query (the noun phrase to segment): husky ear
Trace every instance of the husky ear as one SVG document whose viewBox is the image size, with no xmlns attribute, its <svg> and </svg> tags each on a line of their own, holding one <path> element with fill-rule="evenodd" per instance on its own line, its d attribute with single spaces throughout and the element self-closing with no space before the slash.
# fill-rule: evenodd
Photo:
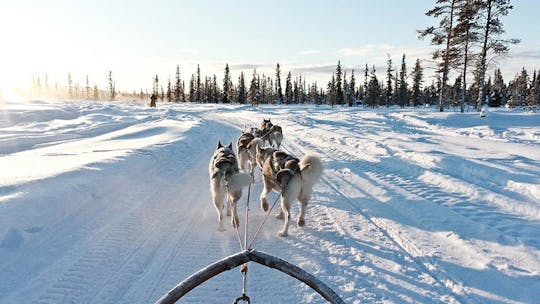
<svg viewBox="0 0 540 304">
<path fill-rule="evenodd" d="M 228 148 L 232 149 L 232 142 L 230 142 L 230 145 L 229 143 Z"/>
<path fill-rule="evenodd" d="M 216 150 L 217 149 L 224 147 L 223 146 L 219 140 L 218 143 Z"/>
</svg>

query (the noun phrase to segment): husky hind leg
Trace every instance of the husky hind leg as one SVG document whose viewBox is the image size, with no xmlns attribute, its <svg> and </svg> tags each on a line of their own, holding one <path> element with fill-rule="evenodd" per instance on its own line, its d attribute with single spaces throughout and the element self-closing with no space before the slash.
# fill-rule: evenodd
<svg viewBox="0 0 540 304">
<path fill-rule="evenodd" d="M 295 174 L 286 185 L 284 190 L 282 193 L 281 204 L 281 208 L 284 218 L 284 224 L 282 228 L 278 233 L 279 236 L 284 237 L 288 235 L 288 231 L 290 218 L 290 208 L 292 204 L 296 199 L 300 193 L 301 189 L 301 178 L 299 174 Z"/>
<path fill-rule="evenodd" d="M 221 179 L 215 179 L 215 178 L 211 180 L 211 187 L 212 199 L 215 207 L 218 214 L 218 231 L 224 231 L 226 230 L 223 224 L 223 213 L 225 193 L 225 189 L 221 183 Z"/>
</svg>

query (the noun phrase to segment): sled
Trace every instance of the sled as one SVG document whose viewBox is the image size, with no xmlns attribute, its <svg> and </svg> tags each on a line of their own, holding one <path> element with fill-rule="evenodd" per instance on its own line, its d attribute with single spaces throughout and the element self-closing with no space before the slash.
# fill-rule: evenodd
<svg viewBox="0 0 540 304">
<path fill-rule="evenodd" d="M 331 304 L 343 304 L 345 303 L 331 288 L 315 277 L 297 266 L 272 255 L 252 249 L 239 252 L 209 265 L 195 273 L 181 282 L 158 300 L 155 304 L 173 304 L 190 291 L 211 278 L 219 274 L 250 262 L 254 262 L 264 266 L 278 270 L 308 285 Z M 250 299 L 244 294 L 236 299 L 233 303 L 237 303 L 241 301 L 250 303 Z"/>
</svg>

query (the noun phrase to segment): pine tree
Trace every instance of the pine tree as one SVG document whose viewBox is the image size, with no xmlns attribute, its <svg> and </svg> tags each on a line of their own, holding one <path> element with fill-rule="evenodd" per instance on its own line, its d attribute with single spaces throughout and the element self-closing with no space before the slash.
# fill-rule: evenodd
<svg viewBox="0 0 540 304">
<path fill-rule="evenodd" d="M 115 86 L 115 82 L 113 81 L 112 72 L 113 71 L 109 71 L 109 79 L 108 77 L 109 83 L 109 96 L 110 100 L 115 100 L 116 94 Z"/>
<path fill-rule="evenodd" d="M 71 74 L 69 72 L 68 75 L 68 94 L 69 98 L 73 98 L 73 91 L 72 86 L 73 86 Z M 42 88 L 41 87 L 39 80 L 39 76 L 38 78 L 38 89 Z"/>
<path fill-rule="evenodd" d="M 99 100 L 99 91 L 97 85 L 94 85 L 93 90 L 93 99 L 95 100 Z"/>
<path fill-rule="evenodd" d="M 259 83 L 259 77 L 257 74 L 256 69 L 254 69 L 249 89 L 248 94 L 249 101 L 251 105 L 258 105 L 260 102 L 261 95 Z"/>
<path fill-rule="evenodd" d="M 394 70 L 392 66 L 392 60 L 389 54 L 388 57 L 387 63 L 386 78 L 386 85 L 385 100 L 387 108 L 390 104 L 392 104 L 393 97 L 392 90 L 392 81 L 393 75 L 392 73 Z"/>
<path fill-rule="evenodd" d="M 192 74 L 190 79 L 189 88 L 189 101 L 192 102 L 192 103 L 197 101 L 196 92 L 196 80 L 195 75 Z"/>
<path fill-rule="evenodd" d="M 285 97 L 287 105 L 293 101 L 293 96 L 292 79 L 291 73 L 289 70 L 286 80 Z"/>
<path fill-rule="evenodd" d="M 370 107 L 374 108 L 379 105 L 380 98 L 381 94 L 381 88 L 377 78 L 376 73 L 375 66 L 373 66 L 373 68 L 371 72 L 370 80 L 368 84 L 367 91 L 367 103 Z"/>
<path fill-rule="evenodd" d="M 223 103 L 228 103 L 232 102 L 232 85 L 229 67 L 228 64 L 226 64 L 224 76 L 223 85 Z"/>
<path fill-rule="evenodd" d="M 197 64 L 196 86 L 195 91 L 195 101 L 198 102 L 202 102 L 203 96 L 201 80 L 201 76 L 199 64 Z"/>
<path fill-rule="evenodd" d="M 406 80 L 407 76 L 406 66 L 405 59 L 405 54 L 403 54 L 402 59 L 401 67 L 399 77 L 398 99 L 399 101 L 400 106 L 402 107 L 406 106 L 408 99 L 408 85 Z"/>
<path fill-rule="evenodd" d="M 340 105 L 344 105 L 344 97 L 342 85 L 342 70 L 341 65 L 339 60 L 336 69 L 335 77 L 336 93 L 336 103 Z"/>
<path fill-rule="evenodd" d="M 353 106 L 355 99 L 356 93 L 355 91 L 356 85 L 354 73 L 354 68 L 351 72 L 351 75 L 349 83 L 349 88 L 347 94 L 347 102 L 350 107 Z"/>
<path fill-rule="evenodd" d="M 336 85 L 335 72 L 334 74 L 333 72 L 332 77 L 327 86 L 327 102 L 333 107 L 336 102 L 337 98 L 336 97 Z"/>
<path fill-rule="evenodd" d="M 488 62 L 488 55 L 491 53 L 495 55 L 508 53 L 509 49 L 509 44 L 516 44 L 521 41 L 517 39 L 500 39 L 500 36 L 505 32 L 501 21 L 501 17 L 506 16 L 513 7 L 510 3 L 510 0 L 478 0 L 479 4 L 482 27 L 482 43 L 478 65 L 479 83 L 479 95 L 477 105 L 478 109 L 483 106 L 485 99 L 485 78 Z"/>
<path fill-rule="evenodd" d="M 176 102 L 180 102 L 181 100 L 181 92 L 180 94 L 181 88 L 181 83 L 180 70 L 179 65 L 177 65 L 176 70 L 175 76 L 174 95 L 174 101 Z"/>
<path fill-rule="evenodd" d="M 214 73 L 212 81 L 213 93 L 212 100 L 213 102 L 218 103 L 219 99 L 220 99 L 219 96 L 220 95 L 219 88 L 217 84 L 217 78 L 215 74 Z"/>
<path fill-rule="evenodd" d="M 152 94 L 157 95 L 155 96 L 159 95 L 159 80 L 158 75 L 155 75 L 154 79 L 153 80 L 153 87 Z"/>
<path fill-rule="evenodd" d="M 167 100 L 168 102 L 172 102 L 173 98 L 172 100 L 172 93 L 171 80 L 169 75 L 169 77 L 167 86 L 167 90 L 166 94 Z"/>
<path fill-rule="evenodd" d="M 493 85 L 492 90 L 491 88 L 492 93 L 492 97 L 490 98 L 490 102 L 489 106 L 492 107 L 498 107 L 502 105 L 506 100 L 507 99 L 506 86 L 503 79 L 502 74 L 499 68 L 498 67 L 495 71 Z"/>
<path fill-rule="evenodd" d="M 411 102 L 410 102 L 413 106 L 417 106 L 421 104 L 421 99 L 422 101 L 421 95 L 422 93 L 421 88 L 423 80 L 423 70 L 420 63 L 420 59 L 417 59 L 413 70 L 411 73 L 411 77 L 413 82 L 412 86 L 411 95 Z"/>
<path fill-rule="evenodd" d="M 281 104 L 282 102 L 283 104 L 283 94 L 282 90 L 280 73 L 281 73 L 280 69 L 280 65 L 281 64 L 277 63 L 276 68 L 276 86 L 277 98 Z"/>
<path fill-rule="evenodd" d="M 90 92 L 91 88 L 90 88 L 88 75 L 86 75 L 86 80 L 85 93 L 85 97 L 86 99 L 90 99 Z"/>
<path fill-rule="evenodd" d="M 441 18 L 438 27 L 429 27 L 424 30 L 418 31 L 421 39 L 427 36 L 431 36 L 431 44 L 439 46 L 445 45 L 444 49 L 438 49 L 433 54 L 433 58 L 437 59 L 441 58 L 440 69 L 442 76 L 442 81 L 439 99 L 439 111 L 444 111 L 445 90 L 447 85 L 450 62 L 457 54 L 455 50 L 452 46 L 453 32 L 454 24 L 457 12 L 457 2 L 460 0 L 436 0 L 437 5 L 431 10 L 425 13 L 428 16 L 436 18 Z"/>
<path fill-rule="evenodd" d="M 362 98 L 363 98 L 364 102 L 368 101 L 367 100 L 367 96 L 368 94 L 367 90 L 368 86 L 369 72 L 368 64 L 366 62 L 364 72 L 364 94 Z"/>
<path fill-rule="evenodd" d="M 454 29 L 452 45 L 458 54 L 454 59 L 451 65 L 456 68 L 462 66 L 462 85 L 460 103 L 460 110 L 463 114 L 465 108 L 465 104 L 467 101 L 467 74 L 469 62 L 471 58 L 471 49 L 473 45 L 479 42 L 479 32 L 480 27 L 478 24 L 478 2 L 475 0 L 460 0 L 459 4 L 460 8 L 457 17 L 457 23 Z"/>
<path fill-rule="evenodd" d="M 238 86 L 238 102 L 241 104 L 245 104 L 246 102 L 246 91 L 245 80 L 243 71 L 242 70 L 239 77 Z"/>
</svg>

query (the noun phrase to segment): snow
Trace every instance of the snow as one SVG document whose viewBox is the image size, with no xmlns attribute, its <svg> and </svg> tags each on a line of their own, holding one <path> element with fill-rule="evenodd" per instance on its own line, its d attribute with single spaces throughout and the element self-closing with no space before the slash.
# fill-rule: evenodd
<svg viewBox="0 0 540 304">
<path fill-rule="evenodd" d="M 234 143 L 245 124 L 257 126 L 265 117 L 284 128 L 284 150 L 297 156 L 314 153 L 322 157 L 326 166 L 322 181 L 317 184 L 306 215 L 306 228 L 291 226 L 289 238 L 277 237 L 281 221 L 270 217 L 254 247 L 294 263 L 328 284 L 348 303 L 535 303 L 540 296 L 540 114 L 493 108 L 485 118 L 475 113 L 438 112 L 433 108 L 412 109 L 384 108 L 374 110 L 319 106 L 276 106 L 160 104 L 156 110 L 135 102 L 47 101 L 4 101 L 0 103 L 0 303 L 152 303 L 186 277 L 213 262 L 240 250 L 235 231 L 228 221 L 226 233 L 217 232 L 217 216 L 209 197 L 207 165 L 218 140 Z M 250 263 L 248 275 L 248 295 L 257 303 L 325 303 L 323 299 L 307 286 L 279 272 Z M 241 293 L 241 274 L 235 269 L 211 279 L 185 296 L 181 303 L 228 303 Z M 257 200 L 262 188 L 258 170 L 250 199 L 250 236 L 264 217 Z M 246 200 L 245 193 L 239 204 L 240 218 L 243 225 Z M 298 216 L 299 206 L 293 206 L 293 217 Z"/>
</svg>

